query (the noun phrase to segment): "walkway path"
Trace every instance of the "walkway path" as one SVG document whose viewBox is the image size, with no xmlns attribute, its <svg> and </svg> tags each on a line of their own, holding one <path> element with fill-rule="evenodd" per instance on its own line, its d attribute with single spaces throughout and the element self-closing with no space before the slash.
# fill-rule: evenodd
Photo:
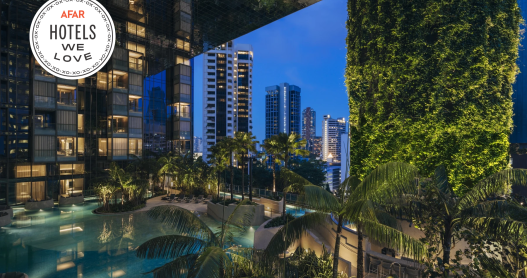
<svg viewBox="0 0 527 278">
<path fill-rule="evenodd" d="M 165 200 L 161 200 L 163 199 L 161 198 L 166 196 L 158 196 L 160 197 L 155 197 L 147 200 L 146 206 L 138 211 L 146 211 L 154 207 L 164 205 L 172 205 L 181 207 L 191 211 L 197 211 L 202 213 L 206 213 L 207 211 L 207 205 L 202 203 L 203 202 L 197 203 L 193 203 L 195 202 L 189 203 L 174 202 L 169 202 Z"/>
</svg>

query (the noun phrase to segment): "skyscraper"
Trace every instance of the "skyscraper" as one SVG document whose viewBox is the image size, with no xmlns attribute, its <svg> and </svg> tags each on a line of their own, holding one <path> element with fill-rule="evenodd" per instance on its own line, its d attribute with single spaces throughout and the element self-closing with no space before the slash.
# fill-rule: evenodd
<svg viewBox="0 0 527 278">
<path fill-rule="evenodd" d="M 287 10 L 280 4 L 262 8 L 245 1 L 199 1 L 185 0 L 133 0 L 99 0 L 111 16 L 115 26 L 116 45 L 112 57 L 102 69 L 91 77 L 77 80 L 67 80 L 55 77 L 44 70 L 33 57 L 29 45 L 29 30 L 33 16 L 44 2 L 39 0 L 2 1 L 0 51 L 0 204 L 18 205 L 26 203 L 29 199 L 44 200 L 48 197 L 57 200 L 58 196 L 86 194 L 99 174 L 113 162 L 125 166 L 130 160 L 143 155 L 143 149 L 159 152 L 172 151 L 183 154 L 193 152 L 193 85 L 192 58 L 216 47 L 223 47 L 236 38 L 319 1 L 313 0 L 287 2 Z M 239 119 L 233 124 L 250 127 L 250 80 L 241 78 L 232 84 L 240 93 L 237 111 Z M 250 66 L 237 63 L 239 69 L 244 69 L 250 76 Z"/>
<path fill-rule="evenodd" d="M 322 124 L 322 138 L 323 160 L 327 161 L 330 155 L 332 156 L 334 162 L 341 162 L 341 134 L 346 133 L 346 119 L 344 118 L 332 119 L 330 115 L 325 115 Z"/>
<path fill-rule="evenodd" d="M 300 120 L 301 104 L 300 87 L 286 83 L 282 83 L 279 85 L 270 86 L 265 89 L 267 93 L 265 97 L 266 111 L 266 138 L 269 138 L 274 135 L 281 133 L 288 133 L 286 134 L 295 133 L 300 134 L 301 118 Z"/>
<path fill-rule="evenodd" d="M 307 150 L 312 151 L 313 151 L 313 146 L 312 148 L 313 143 L 312 141 L 316 136 L 316 111 L 312 109 L 314 108 L 308 107 L 302 111 L 302 138 L 306 140 L 307 142 L 307 147 L 306 145 Z"/>
<path fill-rule="evenodd" d="M 201 153 L 202 151 L 202 137 L 200 137 L 194 136 L 193 152 L 196 153 Z"/>
<path fill-rule="evenodd" d="M 225 137 L 233 137 L 235 132 L 252 132 L 252 80 L 253 50 L 251 45 L 243 44 L 234 45 L 232 41 L 228 42 L 204 54 L 203 64 L 203 117 L 204 153 L 203 157 L 207 160 L 210 155 L 210 148 Z"/>
</svg>

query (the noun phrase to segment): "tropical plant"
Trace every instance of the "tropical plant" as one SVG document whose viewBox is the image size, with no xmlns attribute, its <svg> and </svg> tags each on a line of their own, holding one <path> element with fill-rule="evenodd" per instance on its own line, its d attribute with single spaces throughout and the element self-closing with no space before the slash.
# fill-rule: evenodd
<svg viewBox="0 0 527 278">
<path fill-rule="evenodd" d="M 418 226 L 422 228 L 426 236 L 424 241 L 430 243 L 427 273 L 449 273 L 449 266 L 452 262 L 451 255 L 453 241 L 463 238 L 461 232 L 468 230 L 488 238 L 500 239 L 504 236 L 515 239 L 524 238 L 527 225 L 527 210 L 512 198 L 508 198 L 512 185 L 527 186 L 527 170 L 521 169 L 507 169 L 494 174 L 480 181 L 462 196 L 457 195 L 449 181 L 449 176 L 444 166 L 439 166 L 435 171 L 434 176 L 430 179 L 421 180 L 421 190 L 404 198 L 407 204 L 404 208 L 405 213 Z"/>
<path fill-rule="evenodd" d="M 239 146 L 237 141 L 233 138 L 229 137 L 226 137 L 220 142 L 225 150 L 227 150 L 228 154 L 228 158 L 230 163 L 230 177 L 231 175 L 230 183 L 231 199 L 234 199 L 234 169 L 233 165 L 234 153 L 235 153 L 239 150 Z"/>
<path fill-rule="evenodd" d="M 210 148 L 212 155 L 210 162 L 212 164 L 217 175 L 217 187 L 218 193 L 217 197 L 220 198 L 220 176 L 221 172 L 225 170 L 227 168 L 226 166 L 229 160 L 228 155 L 228 151 L 223 145 L 220 140 L 220 142 Z"/>
<path fill-rule="evenodd" d="M 300 134 L 293 133 L 289 134 L 283 133 L 270 137 L 270 142 L 275 150 L 275 157 L 284 163 L 284 168 L 289 170 L 289 162 L 292 156 L 305 156 L 309 155 L 309 151 L 301 148 L 306 147 L 306 140 L 301 138 Z M 285 218 L 286 216 L 286 201 L 284 200 L 283 205 L 283 210 L 282 217 Z M 285 199 L 287 192 L 284 188 L 284 198 Z M 285 179 L 285 186 L 287 189 L 287 179 Z"/>
<path fill-rule="evenodd" d="M 129 186 L 131 186 L 133 180 L 129 173 L 122 168 L 117 165 L 117 163 L 113 162 L 111 162 L 109 170 L 108 168 L 109 179 L 110 183 L 114 184 L 120 187 L 122 196 L 121 197 L 121 205 L 125 204 L 124 203 L 125 195 L 125 189 L 128 189 Z"/>
<path fill-rule="evenodd" d="M 298 174 L 306 179 L 311 183 L 319 186 L 323 186 L 326 179 L 326 163 L 321 160 L 310 158 L 309 160 L 297 158 L 292 158 L 290 162 L 290 169 L 294 172 Z"/>
<path fill-rule="evenodd" d="M 235 135 L 235 139 L 239 147 L 237 154 L 238 161 L 240 161 L 242 166 L 242 200 L 244 199 L 245 179 L 245 161 L 244 163 L 245 154 L 249 155 L 252 152 L 256 152 L 256 137 L 252 135 L 252 132 L 244 133 L 246 132 L 237 132 Z M 250 184 L 249 193 L 249 198 L 252 202 L 252 187 Z"/>
<path fill-rule="evenodd" d="M 377 166 L 394 160 L 407 162 L 416 166 L 424 177 L 432 176 L 437 166 L 443 164 L 450 174 L 450 183 L 457 194 L 470 190 L 481 179 L 506 168 L 509 162 L 509 139 L 513 125 L 512 119 L 513 112 L 512 87 L 518 68 L 516 64 L 521 34 L 519 26 L 522 21 L 518 1 L 473 0 L 424 0 L 418 1 L 396 0 L 385 2 L 374 0 L 348 1 L 348 21 L 346 83 L 349 95 L 350 125 L 350 174 L 362 179 Z"/>
<path fill-rule="evenodd" d="M 161 156 L 158 160 L 158 162 L 161 166 L 159 170 L 159 174 L 164 176 L 163 177 L 163 187 L 165 186 L 167 173 L 168 174 L 172 174 L 176 172 L 179 164 L 180 164 L 180 156 L 176 155 L 171 152 L 170 152 L 165 155 Z"/>
<path fill-rule="evenodd" d="M 276 188 L 276 161 L 277 163 L 276 155 L 278 150 L 275 146 L 274 142 L 275 136 L 271 136 L 273 137 L 264 140 L 263 148 L 265 149 L 267 156 L 265 160 L 266 161 L 269 159 L 271 162 L 272 173 L 273 183 L 272 191 L 275 198 L 277 193 Z"/>
<path fill-rule="evenodd" d="M 237 211 L 240 206 L 244 205 L 250 201 L 246 200 L 239 203 L 233 212 L 226 221 L 222 221 L 221 231 L 215 233 L 197 216 L 192 212 L 176 206 L 159 206 L 151 209 L 146 213 L 150 218 L 159 220 L 173 229 L 177 234 L 157 237 L 146 241 L 137 248 L 136 254 L 139 258 L 148 259 L 170 259 L 171 261 L 160 267 L 156 268 L 147 273 L 153 273 L 154 277 L 183 277 L 187 278 L 198 277 L 229 277 L 234 264 L 238 262 L 249 262 L 252 258 L 253 250 L 249 248 L 234 247 L 234 238 L 237 234 L 244 233 L 251 222 L 252 217 L 251 213 L 240 215 Z"/>
</svg>

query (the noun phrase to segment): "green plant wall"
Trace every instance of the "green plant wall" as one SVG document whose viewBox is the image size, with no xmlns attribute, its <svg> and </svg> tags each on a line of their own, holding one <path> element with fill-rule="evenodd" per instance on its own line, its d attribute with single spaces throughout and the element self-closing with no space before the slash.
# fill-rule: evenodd
<svg viewBox="0 0 527 278">
<path fill-rule="evenodd" d="M 429 175 L 440 163 L 446 166 L 455 189 L 461 192 L 472 186 L 482 178 L 508 166 L 508 138 L 512 129 L 512 87 L 517 71 L 516 60 L 518 56 L 520 13 L 516 0 L 348 0 L 348 22 L 346 84 L 348 88 L 350 112 L 351 167 L 350 173 L 362 177 L 380 164 L 391 161 L 403 161 L 416 165 L 424 175 Z"/>
</svg>

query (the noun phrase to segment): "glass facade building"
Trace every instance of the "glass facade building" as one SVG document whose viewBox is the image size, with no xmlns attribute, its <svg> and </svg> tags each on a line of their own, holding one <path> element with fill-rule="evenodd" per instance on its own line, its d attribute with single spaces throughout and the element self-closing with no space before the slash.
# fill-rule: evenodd
<svg viewBox="0 0 527 278">
<path fill-rule="evenodd" d="M 300 87 L 286 83 L 282 83 L 279 85 L 269 86 L 265 89 L 267 93 L 265 97 L 266 113 L 266 139 L 274 135 L 281 133 L 289 134 L 294 133 L 301 134 L 301 91 Z"/>
<path fill-rule="evenodd" d="M 144 155 L 143 151 L 191 153 L 193 148 L 193 57 L 280 18 L 319 1 L 315 0 L 300 1 L 278 0 L 270 4 L 259 5 L 258 1 L 204 0 L 133 0 L 100 0 L 111 15 L 116 29 L 116 45 L 111 60 L 99 72 L 87 78 L 78 80 L 63 80 L 47 73 L 34 59 L 29 46 L 29 30 L 34 14 L 46 0 L 0 0 L 0 204 L 23 204 L 29 200 L 41 200 L 89 194 L 92 183 L 113 161 L 125 166 L 130 160 Z"/>
</svg>

